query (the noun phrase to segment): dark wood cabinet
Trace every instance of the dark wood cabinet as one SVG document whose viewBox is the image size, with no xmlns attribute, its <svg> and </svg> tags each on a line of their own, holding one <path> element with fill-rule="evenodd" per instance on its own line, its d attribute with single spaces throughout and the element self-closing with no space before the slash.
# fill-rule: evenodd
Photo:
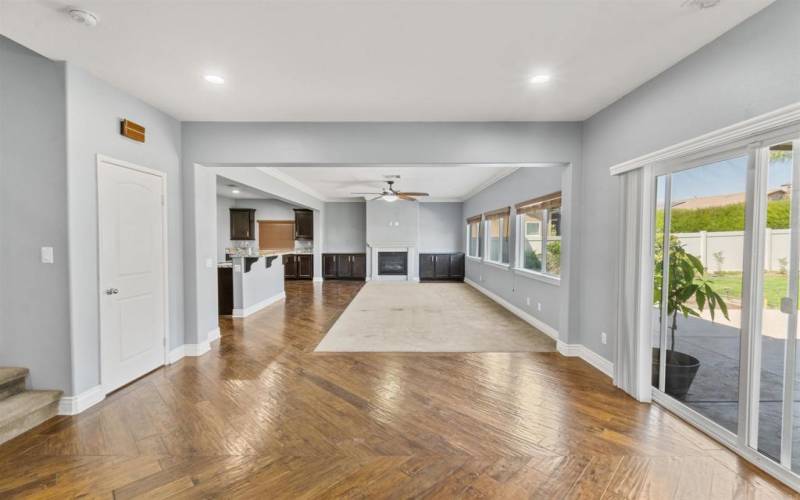
<svg viewBox="0 0 800 500">
<path fill-rule="evenodd" d="M 255 240 L 255 209 L 231 208 L 230 211 L 230 240 Z"/>
<path fill-rule="evenodd" d="M 349 279 L 362 280 L 366 278 L 366 254 L 340 254 L 323 254 L 323 277 L 327 279 Z"/>
<path fill-rule="evenodd" d="M 420 280 L 463 280 L 465 275 L 464 264 L 464 253 L 420 253 L 419 260 Z"/>
<path fill-rule="evenodd" d="M 313 240 L 313 211 L 308 209 L 295 209 L 295 240 Z"/>
<path fill-rule="evenodd" d="M 284 272 L 284 279 L 303 280 L 309 280 L 313 279 L 313 254 L 290 254 L 283 256 Z"/>
<path fill-rule="evenodd" d="M 233 273 L 232 267 L 218 267 L 218 315 L 231 315 L 233 311 Z"/>
<path fill-rule="evenodd" d="M 323 254 L 322 260 L 323 270 L 323 278 L 331 279 L 335 279 L 337 276 L 337 256 L 334 254 Z"/>
</svg>

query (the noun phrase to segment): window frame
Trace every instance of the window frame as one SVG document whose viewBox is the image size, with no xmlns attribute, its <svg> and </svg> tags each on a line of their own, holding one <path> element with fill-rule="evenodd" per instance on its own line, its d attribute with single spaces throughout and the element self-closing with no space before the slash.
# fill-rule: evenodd
<svg viewBox="0 0 800 500">
<path fill-rule="evenodd" d="M 515 223 L 517 239 L 515 246 L 514 270 L 516 274 L 557 285 L 561 283 L 561 273 L 556 274 L 547 271 L 547 265 L 548 243 L 555 241 L 562 241 L 562 235 L 554 240 L 549 234 L 553 207 L 544 207 L 545 201 L 541 201 L 543 205 L 541 209 L 543 216 L 540 225 L 542 232 L 542 245 L 541 270 L 529 269 L 525 267 L 525 251 L 524 246 L 527 241 L 527 225 L 525 218 L 528 210 L 520 210 L 524 207 L 535 207 L 538 199 L 549 200 L 557 197 L 559 213 L 562 214 L 562 192 L 558 191 L 529 201 L 517 204 L 515 213 L 516 223 Z"/>
<path fill-rule="evenodd" d="M 474 260 L 481 261 L 483 260 L 482 249 L 482 237 L 481 233 L 483 226 L 483 215 L 467 218 L 465 226 L 466 246 L 466 250 L 465 254 L 467 258 Z M 475 222 L 477 222 L 476 226 L 478 230 L 477 241 L 477 255 L 471 254 L 472 232 L 472 227 Z"/>
<path fill-rule="evenodd" d="M 485 263 L 504 268 L 508 268 L 512 266 L 511 243 L 511 216 L 510 207 L 505 208 L 489 212 L 483 214 L 483 243 L 485 250 L 483 260 Z M 500 228 L 500 239 L 499 260 L 492 260 L 490 254 L 490 234 L 492 221 L 497 219 L 502 220 L 503 224 Z M 508 262 L 502 261 L 504 255 L 507 256 Z"/>
</svg>

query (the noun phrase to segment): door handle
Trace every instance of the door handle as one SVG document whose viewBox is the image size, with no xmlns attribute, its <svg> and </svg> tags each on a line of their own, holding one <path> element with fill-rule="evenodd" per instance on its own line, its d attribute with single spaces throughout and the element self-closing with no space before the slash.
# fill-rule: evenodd
<svg viewBox="0 0 800 500">
<path fill-rule="evenodd" d="M 105 289 L 105 294 L 108 295 L 114 295 L 119 293 L 119 290 L 115 288 L 110 288 L 106 290 Z"/>
</svg>

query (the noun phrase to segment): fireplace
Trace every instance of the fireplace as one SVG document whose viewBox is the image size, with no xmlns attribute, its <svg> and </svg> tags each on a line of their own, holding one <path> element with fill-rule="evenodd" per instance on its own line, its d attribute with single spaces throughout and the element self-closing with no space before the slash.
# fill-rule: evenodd
<svg viewBox="0 0 800 500">
<path fill-rule="evenodd" d="M 378 275 L 384 275 L 403 276 L 407 275 L 408 270 L 407 269 L 408 255 L 407 251 L 378 251 Z"/>
</svg>

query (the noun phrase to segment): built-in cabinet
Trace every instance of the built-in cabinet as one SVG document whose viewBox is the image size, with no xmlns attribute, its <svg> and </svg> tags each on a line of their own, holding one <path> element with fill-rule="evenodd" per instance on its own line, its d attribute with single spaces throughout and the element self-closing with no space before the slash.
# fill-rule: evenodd
<svg viewBox="0 0 800 500">
<path fill-rule="evenodd" d="M 239 208 L 230 208 L 230 239 L 235 241 L 240 240 L 255 240 L 255 209 Z"/>
<path fill-rule="evenodd" d="M 366 254 L 362 253 L 354 253 L 350 254 L 338 253 L 325 253 L 323 256 L 323 277 L 326 279 L 345 279 L 364 280 L 366 277 Z"/>
<path fill-rule="evenodd" d="M 283 256 L 284 274 L 284 279 L 309 280 L 313 279 L 313 254 L 291 254 Z"/>
<path fill-rule="evenodd" d="M 419 258 L 419 266 L 420 280 L 463 280 L 465 276 L 465 258 L 463 253 L 420 253 Z"/>
<path fill-rule="evenodd" d="M 218 267 L 218 315 L 232 315 L 234 305 L 233 300 L 233 271 L 232 267 Z"/>
<path fill-rule="evenodd" d="M 295 217 L 295 240 L 313 240 L 313 211 L 308 209 L 294 209 Z"/>
</svg>

